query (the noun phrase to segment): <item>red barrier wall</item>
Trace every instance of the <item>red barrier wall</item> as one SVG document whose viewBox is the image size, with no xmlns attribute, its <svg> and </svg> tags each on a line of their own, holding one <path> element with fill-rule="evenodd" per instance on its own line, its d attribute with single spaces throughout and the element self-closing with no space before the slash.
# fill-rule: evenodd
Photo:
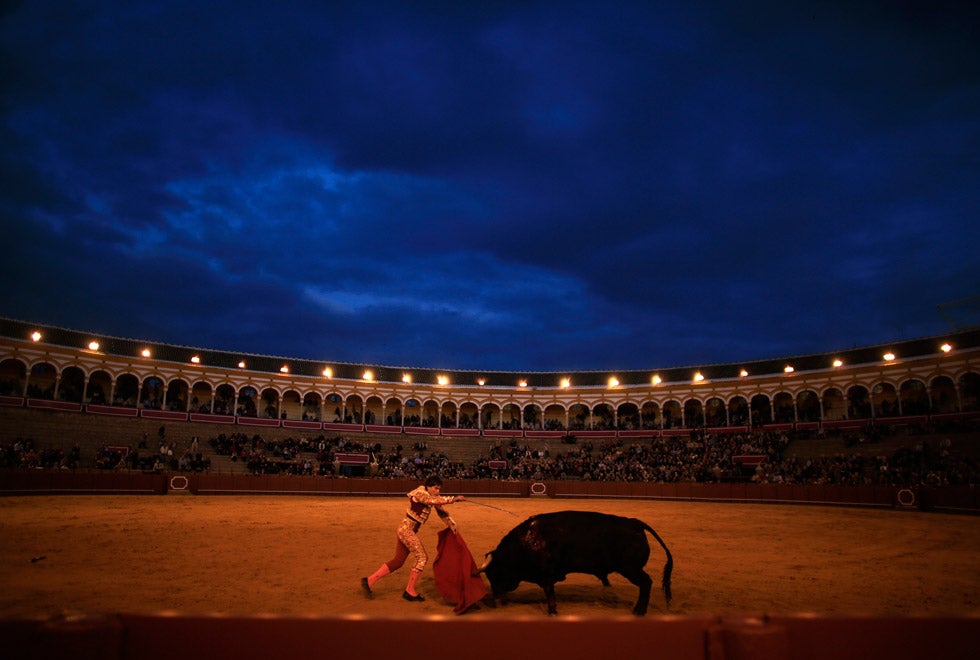
<svg viewBox="0 0 980 660">
<path fill-rule="evenodd" d="M 9 495 L 24 494 L 91 494 L 95 493 L 116 494 L 163 494 L 167 492 L 168 475 L 110 471 L 100 472 L 79 472 L 44 470 L 21 470 L 0 470 L 0 493 Z"/>
<path fill-rule="evenodd" d="M 98 617 L 0 622 L 0 646 L 8 659 L 84 658 L 162 660 L 182 659 L 235 660 L 348 656 L 364 660 L 388 660 L 408 648 L 414 657 L 443 657 L 447 650 L 473 660 L 498 660 L 509 657 L 578 659 L 655 657 L 682 660 L 807 660 L 930 659 L 957 660 L 975 657 L 975 646 L 980 636 L 980 617 L 919 618 L 782 616 L 763 618 L 672 617 L 588 619 L 576 617 L 507 619 L 429 617 L 422 619 L 401 619 L 192 616 L 123 614 Z"/>
<path fill-rule="evenodd" d="M 859 506 L 914 508 L 927 510 L 980 512 L 980 494 L 970 486 L 938 488 L 928 487 L 904 488 L 881 486 L 843 486 L 734 483 L 667 483 L 552 481 L 446 480 L 444 492 L 480 496 L 527 497 L 533 494 L 571 498 L 635 498 L 738 502 L 826 504 Z M 164 494 L 171 490 L 204 495 L 231 494 L 273 494 L 402 495 L 418 485 L 417 481 L 404 479 L 338 478 L 286 475 L 172 474 L 151 474 L 123 471 L 83 471 L 21 470 L 0 470 L 0 494 Z"/>
</svg>

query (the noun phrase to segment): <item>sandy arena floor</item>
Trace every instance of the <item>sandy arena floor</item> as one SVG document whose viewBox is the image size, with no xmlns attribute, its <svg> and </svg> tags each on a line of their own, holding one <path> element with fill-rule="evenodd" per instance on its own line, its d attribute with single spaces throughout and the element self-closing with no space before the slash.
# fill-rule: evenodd
<svg viewBox="0 0 980 660">
<path fill-rule="evenodd" d="M 431 570 L 440 523 L 435 517 L 420 532 L 431 558 L 419 586 L 427 601 L 409 604 L 401 599 L 408 567 L 376 584 L 374 600 L 365 599 L 358 582 L 393 554 L 395 529 L 404 514 L 405 502 L 397 498 L 254 496 L 173 496 L 2 497 L 0 505 L 0 617 L 44 617 L 63 613 L 158 612 L 248 614 L 405 616 L 452 615 L 452 609 L 436 592 Z M 517 515 L 465 502 L 449 508 L 477 562 L 514 526 L 531 514 L 568 509 L 593 510 L 640 518 L 658 531 L 674 555 L 673 603 L 668 613 L 658 586 L 665 556 L 654 540 L 647 570 L 655 580 L 649 615 L 762 614 L 794 613 L 900 615 L 962 615 L 980 612 L 980 518 L 898 510 L 650 501 L 476 498 Z M 557 587 L 559 615 L 629 616 L 637 589 L 619 575 L 609 576 L 613 586 L 605 588 L 592 576 L 574 575 Z M 478 606 L 463 616 L 547 616 L 541 588 L 524 582 L 503 607 Z"/>
</svg>

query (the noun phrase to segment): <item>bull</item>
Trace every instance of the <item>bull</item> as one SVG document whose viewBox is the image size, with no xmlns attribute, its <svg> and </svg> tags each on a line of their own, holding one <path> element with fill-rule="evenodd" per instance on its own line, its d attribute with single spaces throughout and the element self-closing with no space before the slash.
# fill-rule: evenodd
<svg viewBox="0 0 980 660">
<path fill-rule="evenodd" d="M 484 563 L 476 573 L 487 575 L 494 601 L 515 589 L 523 581 L 539 585 L 545 592 L 549 614 L 557 614 L 555 584 L 565 580 L 569 572 L 595 575 L 605 586 L 609 586 L 608 575 L 617 572 L 639 588 L 639 597 L 633 609 L 634 615 L 643 616 L 648 609 L 652 580 L 644 569 L 650 555 L 650 547 L 644 532 L 649 532 L 663 547 L 666 557 L 662 580 L 662 586 L 668 608 L 671 598 L 672 555 L 664 542 L 654 529 L 637 519 L 594 512 L 564 511 L 532 516 L 506 534 L 494 550 L 486 554 Z"/>
</svg>

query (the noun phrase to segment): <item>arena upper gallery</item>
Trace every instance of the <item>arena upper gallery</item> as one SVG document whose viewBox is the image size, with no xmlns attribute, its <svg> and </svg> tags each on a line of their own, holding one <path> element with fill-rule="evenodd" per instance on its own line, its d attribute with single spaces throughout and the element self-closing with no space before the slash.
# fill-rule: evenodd
<svg viewBox="0 0 980 660">
<path fill-rule="evenodd" d="M 980 331 L 974 330 L 831 353 L 658 370 L 558 372 L 445 371 L 275 357 L 120 338 L 3 318 L 0 322 L 0 399 L 4 404 L 215 422 L 238 418 L 269 426 L 380 432 L 422 432 L 447 435 L 492 435 L 541 437 L 596 434 L 624 436 L 682 432 L 697 428 L 795 427 L 856 428 L 871 422 L 912 423 L 918 418 L 971 416 L 980 413 Z"/>
</svg>

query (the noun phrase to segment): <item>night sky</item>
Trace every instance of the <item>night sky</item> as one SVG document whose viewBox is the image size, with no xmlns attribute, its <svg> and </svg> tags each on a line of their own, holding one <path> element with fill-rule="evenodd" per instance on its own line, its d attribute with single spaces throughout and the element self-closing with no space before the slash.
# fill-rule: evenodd
<svg viewBox="0 0 980 660">
<path fill-rule="evenodd" d="M 831 351 L 941 334 L 951 329 L 936 305 L 980 295 L 980 9 L 963 2 L 691 2 L 224 2 L 30 2 L 0 3 L 0 220 L 3 224 L 0 316 L 111 335 L 223 350 L 394 366 L 527 371 L 637 369 L 729 362 Z"/>
</svg>

